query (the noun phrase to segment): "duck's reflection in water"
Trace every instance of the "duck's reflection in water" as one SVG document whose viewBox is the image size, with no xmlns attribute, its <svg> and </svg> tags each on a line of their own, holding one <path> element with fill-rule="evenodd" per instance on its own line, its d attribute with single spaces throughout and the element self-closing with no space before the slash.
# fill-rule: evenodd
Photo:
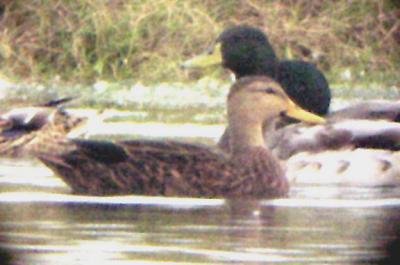
<svg viewBox="0 0 400 265">
<path fill-rule="evenodd" d="M 213 264 L 241 263 L 262 264 L 266 261 L 293 263 L 313 263 L 322 264 L 326 261 L 344 264 L 358 264 L 362 262 L 370 264 L 386 264 L 395 258 L 388 255 L 398 255 L 399 243 L 391 243 L 395 238 L 399 223 L 398 208 L 352 208 L 321 208 L 300 206 L 296 207 L 272 206 L 265 201 L 229 200 L 216 204 L 211 199 L 209 205 L 194 206 L 192 201 L 185 206 L 169 205 L 137 205 L 133 203 L 129 205 L 82 203 L 0 203 L 0 211 L 4 217 L 0 225 L 0 233 L 1 247 L 16 254 L 14 264 L 91 264 L 95 261 L 97 265 L 113 262 L 113 264 L 139 264 L 138 261 L 155 264 L 167 261 L 173 264 L 188 264 L 192 263 Z M 4 257 L 7 262 L 14 262 L 6 252 Z M 121 201 L 129 198 L 121 196 Z M 164 202 L 170 199 L 162 198 Z"/>
</svg>

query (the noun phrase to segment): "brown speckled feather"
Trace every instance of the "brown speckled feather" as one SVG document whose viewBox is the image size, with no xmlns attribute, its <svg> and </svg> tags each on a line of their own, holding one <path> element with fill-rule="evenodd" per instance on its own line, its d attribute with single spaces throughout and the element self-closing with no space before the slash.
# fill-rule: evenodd
<svg viewBox="0 0 400 265">
<path fill-rule="evenodd" d="M 231 159 L 226 155 L 212 151 L 204 146 L 175 142 L 129 141 L 110 143 L 91 141 L 75 141 L 74 144 L 76 149 L 58 156 L 42 155 L 38 157 L 78 193 L 97 195 L 128 194 L 205 197 L 236 197 L 240 196 L 263 197 L 271 197 L 284 196 L 288 190 L 288 185 L 282 170 L 271 156 L 268 151 L 262 148 L 256 148 L 247 152 L 243 155 Z M 91 148 L 106 151 L 109 157 L 107 160 L 99 159 L 94 153 L 87 150 Z M 108 145 L 102 149 L 100 145 Z"/>
</svg>

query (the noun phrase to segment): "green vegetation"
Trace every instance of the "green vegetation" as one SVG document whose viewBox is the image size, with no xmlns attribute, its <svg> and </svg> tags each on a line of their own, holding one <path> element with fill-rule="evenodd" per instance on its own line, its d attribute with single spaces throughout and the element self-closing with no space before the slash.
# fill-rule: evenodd
<svg viewBox="0 0 400 265">
<path fill-rule="evenodd" d="M 2 0 L 2 13 L 0 17 L 0 74 L 10 78 L 53 83 L 55 79 L 68 83 L 80 83 L 89 84 L 98 80 L 120 81 L 125 80 L 141 81 L 145 84 L 173 81 L 185 81 L 197 79 L 200 75 L 195 72 L 188 73 L 179 68 L 180 62 L 204 50 L 215 37 L 226 27 L 233 24 L 244 23 L 260 27 L 267 33 L 275 49 L 281 58 L 299 58 L 316 63 L 327 75 L 331 82 L 340 82 L 343 78 L 343 72 L 347 72 L 347 81 L 378 80 L 388 86 L 399 86 L 400 41 L 399 7 L 396 0 L 337 0 L 333 1 L 283 0 L 274 1 L 256 0 L 145 0 L 123 1 L 81 0 L 77 1 L 49 0 L 28 1 L 22 0 Z M 218 76 L 222 74 L 222 70 L 212 70 L 211 74 Z"/>
</svg>

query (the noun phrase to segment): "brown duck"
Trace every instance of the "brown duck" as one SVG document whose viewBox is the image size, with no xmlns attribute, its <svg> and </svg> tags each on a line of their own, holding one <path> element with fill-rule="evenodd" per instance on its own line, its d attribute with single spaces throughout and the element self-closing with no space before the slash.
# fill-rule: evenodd
<svg viewBox="0 0 400 265">
<path fill-rule="evenodd" d="M 290 100 L 279 85 L 270 78 L 257 76 L 240 78 L 233 86 L 229 94 L 227 102 L 228 121 L 231 129 L 232 152 L 228 154 L 204 146 L 172 141 L 122 141 L 114 142 L 60 139 L 60 141 L 44 141 L 41 150 L 37 153 L 37 157 L 67 183 L 75 193 L 94 195 L 134 194 L 151 195 L 205 197 L 244 197 L 267 198 L 285 196 L 289 189 L 285 174 L 279 163 L 265 147 L 263 127 L 273 123 L 281 116 L 288 116 L 320 124 L 324 119 L 301 109 Z"/>
<path fill-rule="evenodd" d="M 61 106 L 74 98 L 61 98 L 63 99 L 53 100 L 43 104 L 27 107 L 15 108 L 0 115 L 0 157 L 18 158 L 30 156 L 31 150 L 36 150 L 37 139 L 50 138 L 53 136 L 64 137 L 73 130 L 84 125 L 87 119 L 82 117 L 76 117 L 67 113 Z"/>
</svg>

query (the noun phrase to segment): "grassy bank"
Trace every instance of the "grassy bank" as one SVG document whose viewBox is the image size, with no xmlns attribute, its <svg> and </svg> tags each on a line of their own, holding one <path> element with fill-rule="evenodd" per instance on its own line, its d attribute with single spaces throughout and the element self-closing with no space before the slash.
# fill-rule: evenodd
<svg viewBox="0 0 400 265">
<path fill-rule="evenodd" d="M 0 73 L 4 77 L 44 82 L 58 80 L 69 83 L 91 83 L 97 80 L 133 80 L 151 84 L 167 81 L 179 81 L 184 82 L 198 78 L 201 73 L 180 71 L 179 63 L 206 48 L 213 38 L 227 26 L 240 23 L 246 23 L 260 27 L 267 33 L 277 52 L 281 58 L 299 58 L 316 63 L 327 75 L 331 82 L 345 82 L 378 80 L 390 86 L 399 86 L 398 70 L 400 66 L 400 38 L 399 7 L 394 0 L 362 0 L 354 1 L 340 0 L 332 1 L 304 0 L 294 1 L 288 0 L 270 1 L 252 0 L 206 1 L 188 0 L 144 0 L 130 1 L 114 0 L 110 1 L 92 0 L 69 1 L 57 0 L 26 1 L 22 0 L 4 0 L 1 7 L 0 28 Z M 224 71 L 211 69 L 209 74 L 219 77 Z"/>
</svg>

